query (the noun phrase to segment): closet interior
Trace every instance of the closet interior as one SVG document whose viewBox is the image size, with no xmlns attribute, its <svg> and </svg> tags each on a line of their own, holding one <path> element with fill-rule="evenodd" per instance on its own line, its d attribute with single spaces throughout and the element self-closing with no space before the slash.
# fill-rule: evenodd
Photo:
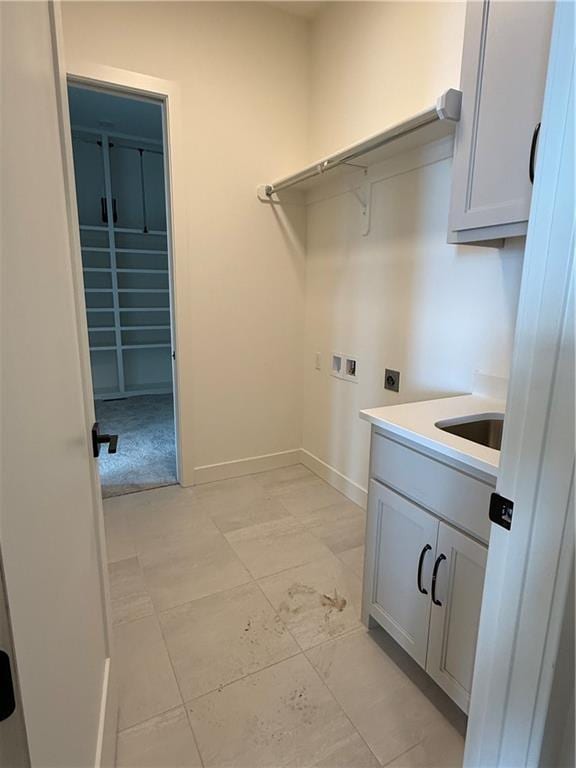
<svg viewBox="0 0 576 768">
<path fill-rule="evenodd" d="M 96 127 L 72 126 L 73 143 L 85 291 L 94 393 L 96 398 L 124 397 L 129 395 L 169 393 L 172 387 L 169 263 L 167 241 L 161 114 L 159 106 L 144 104 L 145 108 L 158 109 L 156 130 L 159 138 L 148 135 L 141 136 L 118 134 L 105 125 Z"/>
<path fill-rule="evenodd" d="M 110 456 L 104 447 L 99 454 L 100 474 L 105 497 L 176 482 L 175 436 L 173 398 L 173 373 L 170 264 L 166 197 L 162 103 L 70 84 L 69 98 L 85 301 L 96 418 L 100 432 L 118 434 L 118 452 Z"/>
</svg>

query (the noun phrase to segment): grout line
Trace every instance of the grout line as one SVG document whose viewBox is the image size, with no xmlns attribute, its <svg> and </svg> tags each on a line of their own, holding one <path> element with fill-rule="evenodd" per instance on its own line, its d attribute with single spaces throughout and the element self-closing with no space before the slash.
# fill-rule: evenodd
<svg viewBox="0 0 576 768">
<path fill-rule="evenodd" d="M 378 763 L 380 762 L 362 734 L 356 726 L 342 704 L 338 699 L 327 683 L 323 679 L 316 668 L 304 652 L 304 655 L 308 664 L 322 685 L 328 692 L 331 697 L 350 724 L 354 731 L 364 743 L 369 751 L 374 756 Z"/>
<path fill-rule="evenodd" d="M 165 649 L 179 693 L 182 704 L 189 727 L 201 762 L 202 768 L 204 768 L 204 761 L 199 746 L 198 740 L 189 718 L 187 709 L 181 689 L 180 684 L 168 646 L 160 616 L 153 604 L 154 614 L 160 630 Z"/>
<path fill-rule="evenodd" d="M 184 702 L 182 702 L 177 705 L 169 707 L 169 708 L 156 713 L 146 718 L 126 727 L 121 729 L 119 727 L 117 730 L 117 736 L 118 736 L 138 727 L 141 726 L 150 721 L 163 716 L 171 712 L 176 710 L 185 708 Z"/>
<path fill-rule="evenodd" d="M 396 755 L 389 760 L 385 763 L 381 763 L 382 768 L 389 765 L 396 760 L 401 758 L 409 752 L 414 749 L 421 744 L 424 740 L 424 738 L 419 740 L 419 741 L 402 752 Z"/>
<path fill-rule="evenodd" d="M 184 701 L 184 706 L 187 707 L 193 704 L 206 696 L 222 691 L 230 686 L 254 676 L 262 672 L 299 656 L 304 655 L 301 649 L 298 649 L 298 651 L 276 661 L 254 670 L 226 683 L 221 684 L 217 687 L 198 695 Z"/>
</svg>

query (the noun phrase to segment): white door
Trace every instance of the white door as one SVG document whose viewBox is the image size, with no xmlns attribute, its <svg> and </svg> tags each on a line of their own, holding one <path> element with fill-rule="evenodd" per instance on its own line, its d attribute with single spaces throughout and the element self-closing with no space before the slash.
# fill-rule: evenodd
<svg viewBox="0 0 576 768">
<path fill-rule="evenodd" d="M 492 524 L 469 719 L 464 766 L 473 767 L 541 766 L 541 751 L 550 704 L 553 699 L 556 711 L 563 711 L 566 726 L 573 729 L 574 723 L 569 701 L 562 702 L 553 686 L 555 676 L 570 672 L 558 666 L 558 651 L 574 559 L 575 368 L 574 313 L 574 244 L 576 240 L 575 165 L 575 4 L 558 1 L 556 8 L 532 201 L 524 261 L 511 376 L 497 490 L 515 503 L 510 531 Z"/>
<path fill-rule="evenodd" d="M 487 548 L 447 525 L 440 523 L 433 579 L 431 619 L 426 670 L 446 692 L 464 711 L 468 712 L 473 672 L 487 555 Z"/>
<path fill-rule="evenodd" d="M 1 231 L 0 336 L 1 370 L 0 405 L 0 541 L 16 662 L 31 764 L 42 768 L 71 766 L 78 767 L 100 765 L 105 719 L 110 666 L 109 629 L 103 569 L 102 521 L 97 474 L 90 448 L 91 407 L 87 338 L 81 289 L 80 259 L 72 241 L 73 179 L 64 150 L 67 104 L 59 72 L 57 49 L 58 9 L 47 2 L 0 3 L 2 124 L 1 146 Z"/>
<path fill-rule="evenodd" d="M 369 597 L 370 613 L 393 638 L 421 665 L 425 667 L 430 611 L 430 589 L 438 527 L 438 520 L 419 507 L 374 481 L 370 482 L 369 526 L 374 536 L 366 540 L 375 542 L 373 550 L 369 556 L 374 567 L 366 564 L 373 576 Z"/>
<path fill-rule="evenodd" d="M 13 649 L 12 636 L 1 562 L 0 563 L 0 765 L 9 768 L 27 768 L 29 764 L 26 736 L 19 690 L 18 677 Z"/>
</svg>

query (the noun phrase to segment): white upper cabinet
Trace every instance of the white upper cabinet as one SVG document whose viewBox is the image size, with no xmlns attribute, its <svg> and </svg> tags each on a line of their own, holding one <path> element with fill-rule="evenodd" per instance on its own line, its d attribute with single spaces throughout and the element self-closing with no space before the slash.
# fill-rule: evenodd
<svg viewBox="0 0 576 768">
<path fill-rule="evenodd" d="M 497 2 L 485 0 L 482 2 L 469 2 L 467 6 L 461 81 L 462 98 L 461 119 L 456 131 L 448 241 L 459 243 L 480 243 L 526 233 L 532 189 L 529 173 L 531 148 L 541 116 L 554 2 Z"/>
</svg>

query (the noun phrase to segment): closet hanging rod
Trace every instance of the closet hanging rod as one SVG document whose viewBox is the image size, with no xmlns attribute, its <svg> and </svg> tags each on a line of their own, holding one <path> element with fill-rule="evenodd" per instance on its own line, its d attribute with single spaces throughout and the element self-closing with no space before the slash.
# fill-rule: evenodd
<svg viewBox="0 0 576 768">
<path fill-rule="evenodd" d="M 351 165 L 353 161 L 365 157 L 366 163 L 361 166 L 365 168 L 383 159 L 375 154 L 368 156 L 396 141 L 422 131 L 422 140 L 415 144 L 424 144 L 452 133 L 460 118 L 461 92 L 455 89 L 449 89 L 440 96 L 435 106 L 381 132 L 338 152 L 291 175 L 269 184 L 258 187 L 258 195 L 261 200 L 269 200 L 276 193 L 304 183 L 342 166 Z M 421 130 L 436 124 L 443 124 L 437 135 Z"/>
</svg>

